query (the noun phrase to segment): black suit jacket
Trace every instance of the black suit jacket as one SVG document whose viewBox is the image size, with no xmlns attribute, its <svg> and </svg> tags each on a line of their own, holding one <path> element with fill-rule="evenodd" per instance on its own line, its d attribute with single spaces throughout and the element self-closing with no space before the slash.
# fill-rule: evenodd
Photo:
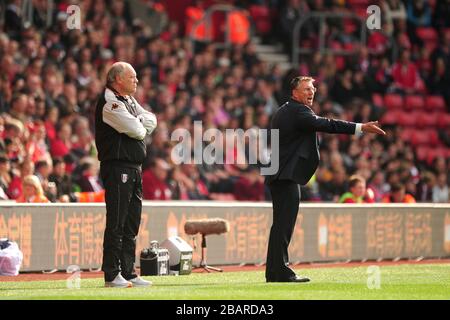
<svg viewBox="0 0 450 320">
<path fill-rule="evenodd" d="M 319 117 L 309 107 L 291 99 L 281 106 L 273 116 L 271 124 L 271 129 L 279 129 L 279 170 L 273 175 L 269 175 L 265 177 L 266 184 L 270 184 L 275 181 L 280 180 L 290 180 L 302 185 L 305 185 L 311 178 L 318 166 L 320 157 L 317 136 L 316 132 L 355 134 L 356 123 Z M 273 141 L 272 142 L 272 149 L 274 148 Z"/>
</svg>

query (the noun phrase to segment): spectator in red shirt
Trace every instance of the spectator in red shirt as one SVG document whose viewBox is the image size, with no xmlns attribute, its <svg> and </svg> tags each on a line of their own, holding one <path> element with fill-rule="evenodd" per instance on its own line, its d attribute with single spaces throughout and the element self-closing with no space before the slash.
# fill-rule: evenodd
<svg viewBox="0 0 450 320">
<path fill-rule="evenodd" d="M 30 135 L 26 147 L 27 154 L 31 157 L 32 161 L 35 162 L 42 160 L 52 160 L 48 151 L 48 147 L 45 140 L 46 136 L 46 130 L 43 122 L 39 120 L 29 124 L 28 128 L 29 128 Z"/>
<path fill-rule="evenodd" d="M 392 72 L 392 76 L 394 81 L 393 85 L 393 89 L 401 93 L 412 94 L 418 92 L 423 87 L 423 83 L 420 77 L 416 66 L 410 59 L 410 50 L 404 50 L 401 54 L 399 60 L 393 65 Z"/>
<path fill-rule="evenodd" d="M 71 137 L 72 131 L 71 126 L 67 123 L 62 123 L 57 129 L 57 137 L 53 140 L 51 142 L 51 154 L 53 158 L 63 157 L 67 155 L 68 154 L 70 150 L 72 145 L 71 141 Z"/>
<path fill-rule="evenodd" d="M 148 169 L 144 170 L 143 175 L 143 198 L 147 200 L 172 200 L 172 192 L 170 188 L 166 181 L 167 180 L 168 172 L 170 168 L 166 161 L 160 158 L 157 158 Z"/>
<path fill-rule="evenodd" d="M 234 192 L 234 196 L 236 200 L 243 201 L 265 201 L 265 192 L 264 188 L 263 177 L 259 173 L 258 167 L 254 166 L 248 166 L 248 168 L 244 170 L 243 174 L 239 178 L 235 183 Z"/>
<path fill-rule="evenodd" d="M 22 189 L 22 183 L 23 177 L 34 174 L 34 170 L 35 166 L 33 161 L 31 159 L 27 158 L 22 161 L 19 166 L 20 174 L 15 174 L 11 182 L 7 191 L 8 197 L 11 199 L 15 199 L 19 198 L 22 194 L 23 190 Z"/>
<path fill-rule="evenodd" d="M 368 41 L 368 45 L 367 46 L 371 53 L 375 54 L 379 54 L 381 55 L 385 53 L 387 49 L 389 42 L 388 36 L 379 31 L 375 31 L 370 34 Z"/>
<path fill-rule="evenodd" d="M 56 130 L 55 128 L 58 121 L 59 115 L 59 109 L 56 107 L 52 106 L 47 109 L 46 112 L 45 116 L 44 125 L 46 129 L 46 134 L 50 141 L 53 141 L 56 137 Z"/>
</svg>

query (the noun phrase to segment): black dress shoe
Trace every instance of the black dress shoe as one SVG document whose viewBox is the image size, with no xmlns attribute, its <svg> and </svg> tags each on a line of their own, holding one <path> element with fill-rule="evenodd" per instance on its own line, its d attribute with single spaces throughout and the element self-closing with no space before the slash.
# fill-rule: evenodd
<svg viewBox="0 0 450 320">
<path fill-rule="evenodd" d="M 309 278 L 302 276 L 301 276 L 296 275 L 291 277 L 283 279 L 266 279 L 266 282 L 299 282 L 297 283 L 304 282 L 309 282 L 310 280 Z"/>
</svg>

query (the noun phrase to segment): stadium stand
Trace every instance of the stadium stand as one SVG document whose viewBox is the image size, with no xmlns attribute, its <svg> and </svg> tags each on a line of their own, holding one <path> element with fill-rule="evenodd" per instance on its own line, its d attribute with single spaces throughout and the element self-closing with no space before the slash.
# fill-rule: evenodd
<svg viewBox="0 0 450 320">
<path fill-rule="evenodd" d="M 302 191 L 303 201 L 336 201 L 340 189 L 324 192 L 338 174 L 343 182 L 353 174 L 360 174 L 371 184 L 376 178 L 382 192 L 388 193 L 391 183 L 419 184 L 423 176 L 445 174 L 450 185 L 450 94 L 450 27 L 448 17 L 441 17 L 440 12 L 449 12 L 450 2 L 433 1 L 425 8 L 413 10 L 416 1 L 383 0 L 377 2 L 388 17 L 380 30 L 370 31 L 365 46 L 358 41 L 359 25 L 353 19 L 328 19 L 325 43 L 330 50 L 319 49 L 319 24 L 313 21 L 306 26 L 301 44 L 316 49 L 313 54 L 300 56 L 299 63 L 285 73 L 257 57 L 251 36 L 259 36 L 269 44 L 275 44 L 282 34 L 288 54 L 292 54 L 291 26 L 308 12 L 355 12 L 364 19 L 369 1 L 356 0 L 340 1 L 289 0 L 285 1 L 194 1 L 184 0 L 178 2 L 151 0 L 79 1 L 82 25 L 80 29 L 67 29 L 69 1 L 7 1 L 0 6 L 0 157 L 0 196 L 6 199 L 17 199 L 22 166 L 30 161 L 37 163 L 44 161 L 48 164 L 45 174 L 36 173 L 50 201 L 99 201 L 83 181 L 93 181 L 98 171 L 93 133 L 94 105 L 105 79 L 105 72 L 114 61 L 125 60 L 134 65 L 140 82 L 135 96 L 140 103 L 157 114 L 159 127 L 148 141 L 148 154 L 145 169 L 154 181 L 152 189 L 144 192 L 154 198 L 162 198 L 155 185 L 164 185 L 164 199 L 186 199 L 269 200 L 262 185 L 263 177 L 251 174 L 248 164 L 242 166 L 229 164 L 178 166 L 170 159 L 174 144 L 169 135 L 177 128 L 187 128 L 193 133 L 193 121 L 202 121 L 204 128 L 267 129 L 273 113 L 289 94 L 285 87 L 292 76 L 308 73 L 315 78 L 318 89 L 313 107 L 317 114 L 352 121 L 379 120 L 388 133 L 386 137 L 365 136 L 359 139 L 345 136 L 335 138 L 321 133 L 321 164 L 314 178 Z M 208 8 L 216 4 L 234 6 L 242 12 L 228 20 L 233 42 L 219 45 L 207 41 L 199 45 L 190 39 L 192 27 Z M 69 191 L 61 194 L 49 178 L 54 172 L 53 159 L 62 159 L 70 179 Z M 227 29 L 223 13 L 211 25 L 205 24 L 195 31 L 203 36 L 213 29 L 215 35 Z M 132 14 L 144 7 L 149 19 L 168 22 L 153 29 L 151 21 L 145 21 Z M 32 15 L 25 16 L 20 5 L 25 2 L 33 4 Z M 223 150 L 226 158 L 235 159 L 236 149 Z M 162 160 L 166 165 L 157 167 L 160 172 L 152 172 Z M 242 189 L 255 191 L 247 197 Z M 333 53 L 342 48 L 347 54 Z M 54 4 L 48 16 L 49 2 Z"/>
</svg>

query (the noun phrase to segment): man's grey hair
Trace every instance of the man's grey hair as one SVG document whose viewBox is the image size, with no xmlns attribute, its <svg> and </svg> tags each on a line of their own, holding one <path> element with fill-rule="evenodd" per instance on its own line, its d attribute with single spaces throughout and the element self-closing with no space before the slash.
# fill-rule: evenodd
<svg viewBox="0 0 450 320">
<path fill-rule="evenodd" d="M 123 62 L 117 62 L 115 63 L 114 63 L 108 72 L 106 78 L 106 83 L 107 87 L 111 87 L 116 81 L 116 77 L 121 76 L 122 76 L 128 64 Z"/>
</svg>

